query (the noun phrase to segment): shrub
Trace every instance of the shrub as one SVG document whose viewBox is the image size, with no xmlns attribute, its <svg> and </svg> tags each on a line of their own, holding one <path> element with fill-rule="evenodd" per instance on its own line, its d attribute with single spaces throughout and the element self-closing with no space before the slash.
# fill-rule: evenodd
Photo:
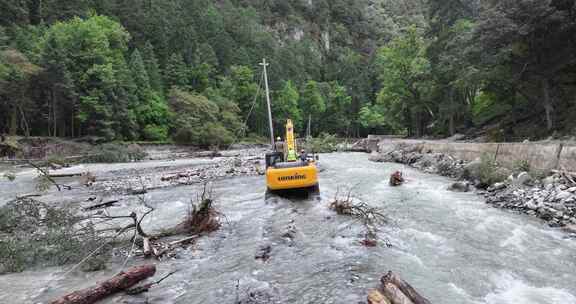
<svg viewBox="0 0 576 304">
<path fill-rule="evenodd" d="M 478 178 L 480 182 L 480 187 L 487 187 L 495 183 L 503 181 L 506 177 L 499 169 L 498 163 L 494 161 L 492 157 L 488 154 L 483 154 L 478 168 Z"/>
<path fill-rule="evenodd" d="M 139 145 L 133 144 L 129 145 L 119 144 L 114 144 L 110 143 L 108 144 L 104 144 L 97 146 L 93 149 L 92 154 L 85 158 L 85 162 L 100 163 L 114 163 L 123 162 L 138 161 L 143 159 L 148 155 Z"/>
<path fill-rule="evenodd" d="M 144 138 L 145 140 L 156 141 L 165 141 L 168 137 L 168 128 L 165 126 L 152 125 L 148 125 L 144 128 L 143 132 Z"/>
<path fill-rule="evenodd" d="M 307 139 L 305 146 L 306 150 L 313 153 L 328 153 L 337 151 L 338 140 L 336 136 L 326 133 L 322 133 L 319 137 Z"/>
<path fill-rule="evenodd" d="M 80 234 L 76 227 L 80 219 L 64 209 L 52 207 L 37 201 L 29 199 L 22 199 L 13 201 L 0 208 L 0 261 L 0 273 L 20 272 L 28 268 L 39 266 L 56 266 L 79 262 L 91 252 L 101 245 L 102 241 L 97 238 L 92 226 L 87 223 Z M 98 257 L 102 260 L 102 254 Z"/>
<path fill-rule="evenodd" d="M 531 166 L 529 161 L 525 160 L 515 160 L 513 164 L 513 170 L 516 172 L 530 172 L 531 170 Z"/>
</svg>

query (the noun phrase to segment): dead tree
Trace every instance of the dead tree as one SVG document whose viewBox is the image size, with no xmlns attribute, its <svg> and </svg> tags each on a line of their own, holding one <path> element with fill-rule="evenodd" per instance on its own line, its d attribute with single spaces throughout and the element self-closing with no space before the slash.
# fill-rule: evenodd
<svg viewBox="0 0 576 304">
<path fill-rule="evenodd" d="M 362 223 L 366 230 L 364 238 L 361 242 L 361 244 L 367 247 L 375 247 L 377 244 L 377 226 L 388 223 L 387 217 L 378 210 L 378 208 L 371 207 L 353 195 L 354 187 L 350 187 L 344 196 L 340 196 L 340 188 L 338 188 L 334 198 L 330 205 L 330 209 L 341 215 L 351 216 Z M 391 245 L 386 241 L 387 246 Z"/>
</svg>

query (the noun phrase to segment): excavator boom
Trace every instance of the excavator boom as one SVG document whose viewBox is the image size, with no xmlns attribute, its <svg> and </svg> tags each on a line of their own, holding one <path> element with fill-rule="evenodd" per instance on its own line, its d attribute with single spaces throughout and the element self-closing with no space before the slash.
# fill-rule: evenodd
<svg viewBox="0 0 576 304">
<path fill-rule="evenodd" d="M 287 149 L 288 151 L 292 150 L 293 151 L 297 151 L 296 146 L 294 135 L 293 124 L 291 119 L 289 119 L 287 120 L 286 129 L 286 141 Z"/>
</svg>

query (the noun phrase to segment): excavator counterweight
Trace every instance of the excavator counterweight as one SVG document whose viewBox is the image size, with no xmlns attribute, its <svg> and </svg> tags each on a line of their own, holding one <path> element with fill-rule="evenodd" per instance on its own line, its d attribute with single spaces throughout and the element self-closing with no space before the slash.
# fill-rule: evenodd
<svg viewBox="0 0 576 304">
<path fill-rule="evenodd" d="M 267 187 L 268 191 L 295 190 L 297 191 L 318 192 L 319 188 L 318 177 L 318 171 L 315 157 L 307 154 L 302 154 L 298 157 L 296 143 L 294 135 L 294 130 L 292 121 L 288 120 L 286 124 L 286 134 L 284 143 L 278 143 L 274 146 L 276 151 L 266 154 L 266 169 Z"/>
</svg>

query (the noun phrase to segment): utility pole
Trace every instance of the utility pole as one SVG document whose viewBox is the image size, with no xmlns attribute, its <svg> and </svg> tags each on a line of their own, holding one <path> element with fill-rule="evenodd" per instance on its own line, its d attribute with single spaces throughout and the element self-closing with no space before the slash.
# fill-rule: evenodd
<svg viewBox="0 0 576 304">
<path fill-rule="evenodd" d="M 269 122 L 269 125 L 271 144 L 273 148 L 275 144 L 273 125 L 272 118 L 271 103 L 270 99 L 269 88 L 267 72 L 267 67 L 270 63 L 267 63 L 265 58 L 264 58 L 262 63 L 259 64 L 264 67 L 263 68 L 263 69 L 265 81 L 265 90 L 266 94 L 267 106 Z"/>
<path fill-rule="evenodd" d="M 307 133 L 307 138 L 310 138 L 311 136 L 311 115 L 310 113 L 308 118 Z"/>
</svg>

